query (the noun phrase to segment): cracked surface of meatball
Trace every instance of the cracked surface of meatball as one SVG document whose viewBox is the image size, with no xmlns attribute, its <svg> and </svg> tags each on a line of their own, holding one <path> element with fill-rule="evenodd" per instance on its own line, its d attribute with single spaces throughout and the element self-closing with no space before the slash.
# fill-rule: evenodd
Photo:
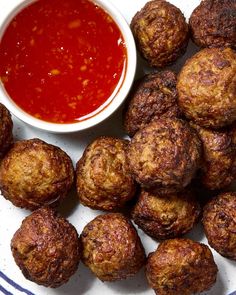
<svg viewBox="0 0 236 295">
<path fill-rule="evenodd" d="M 187 118 L 191 119 L 199 125 L 203 127 L 216 129 L 232 124 L 236 119 L 236 54 L 232 49 L 228 48 L 223 49 L 217 48 L 205 48 L 196 54 L 187 61 L 179 74 L 177 83 L 178 97 L 178 102 Z"/>
<path fill-rule="evenodd" d="M 195 9 L 191 15 L 189 22 L 192 36 L 193 40 L 198 46 L 203 47 L 230 47 L 236 49 L 236 0 L 203 0 Z"/>
<path fill-rule="evenodd" d="M 128 141 L 111 137 L 100 137 L 91 143 L 86 149 L 82 157 L 77 164 L 76 175 L 77 193 L 82 204 L 94 209 L 108 210 L 114 210 L 121 207 L 134 196 L 136 186 L 134 181 L 129 172 L 125 155 L 128 144 Z"/>
<path fill-rule="evenodd" d="M 191 191 L 187 189 L 179 193 L 162 196 L 159 196 L 158 193 L 153 193 L 142 190 L 136 203 L 132 211 L 132 217 L 135 223 L 147 234 L 157 239 L 164 239 L 173 238 L 184 234 L 191 230 L 198 220 L 201 211 L 200 206 L 196 200 L 194 195 Z"/>
<path fill-rule="evenodd" d="M 145 253 L 139 237 L 136 230 L 128 219 L 121 214 L 117 213 L 108 213 L 110 214 L 100 215 L 87 224 L 82 232 L 81 237 L 83 249 L 82 260 L 86 266 L 88 266 L 93 273 L 102 281 L 115 281 L 127 278 L 136 274 L 146 262 Z"/>
<path fill-rule="evenodd" d="M 176 61 L 179 57 L 185 53 L 188 44 L 189 34 L 188 24 L 186 23 L 185 18 L 180 9 L 166 1 L 162 0 L 154 0 L 146 3 L 144 7 L 134 16 L 131 22 L 131 29 L 137 44 L 138 49 L 143 57 L 146 59 L 151 66 L 160 67 L 164 67 Z"/>
<path fill-rule="evenodd" d="M 154 189 L 160 194 L 165 194 L 180 191 L 189 184 L 200 164 L 201 152 L 201 143 L 195 131 L 189 125 L 186 121 L 174 118 L 164 118 L 149 124 L 135 134 L 129 145 L 127 156 L 131 172 L 137 182 L 138 182 L 145 188 Z"/>
<path fill-rule="evenodd" d="M 13 124 L 10 112 L 8 110 L 4 105 L 0 103 L 0 158 L 7 152 L 13 143 L 13 133 L 12 135 Z"/>
<path fill-rule="evenodd" d="M 214 283 L 215 283 L 218 269 L 214 261 L 213 256 L 208 246 L 188 239 L 173 239 L 171 240 L 167 240 L 161 243 L 155 252 L 149 254 L 146 269 L 146 273 L 149 284 L 158 295 L 189 295 L 206 291 L 211 288 Z"/>
<path fill-rule="evenodd" d="M 128 135 L 132 137 L 136 132 L 142 128 L 147 124 L 160 118 L 167 117 L 181 117 L 181 112 L 177 104 L 177 91 L 176 86 L 177 78 L 174 72 L 168 71 L 164 71 L 145 75 L 142 79 L 140 79 L 134 86 L 129 96 L 130 101 L 125 112 L 124 121 L 125 129 Z"/>
<path fill-rule="evenodd" d="M 4 197 L 10 201 L 16 206 L 32 210 L 34 210 L 42 206 L 51 204 L 64 198 L 67 194 L 73 183 L 74 177 L 74 170 L 72 162 L 69 156 L 62 150 L 58 147 L 49 144 L 39 139 L 17 141 L 6 155 L 1 163 L 0 170 L 0 188 Z"/>
<path fill-rule="evenodd" d="M 228 193 L 223 193 L 214 198 L 205 205 L 203 213 L 203 220 L 204 230 L 210 245 L 214 249 L 223 256 L 224 256 L 233 260 L 236 260 L 236 192 L 230 192 Z"/>
<path fill-rule="evenodd" d="M 19 267 L 26 278 L 40 285 L 55 288 L 60 286 L 68 281 L 70 277 L 74 274 L 78 267 L 81 255 L 81 245 L 75 228 L 65 219 L 59 216 L 55 211 L 50 208 L 45 207 L 37 210 L 23 220 L 21 227 L 15 233 L 11 241 L 11 250 L 16 263 Z"/>
<path fill-rule="evenodd" d="M 212 190 L 216 190 L 221 189 L 231 184 L 235 178 L 235 171 L 234 173 L 235 166 L 236 152 L 236 148 L 233 142 L 230 129 L 218 130 L 212 130 L 201 127 L 195 124 L 190 125 L 195 128 L 202 142 L 203 148 L 203 156 L 201 168 L 200 179 L 204 186 L 208 189 Z"/>
</svg>

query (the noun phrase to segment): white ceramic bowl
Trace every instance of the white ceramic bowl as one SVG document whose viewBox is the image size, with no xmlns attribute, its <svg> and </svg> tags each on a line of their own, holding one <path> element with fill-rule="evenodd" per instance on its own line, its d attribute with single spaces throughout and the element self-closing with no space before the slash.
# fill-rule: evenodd
<svg viewBox="0 0 236 295">
<path fill-rule="evenodd" d="M 59 124 L 47 122 L 36 118 L 27 113 L 18 106 L 9 96 L 1 82 L 0 83 L 0 100 L 10 111 L 14 115 L 21 120 L 37 128 L 51 132 L 58 133 L 68 133 L 86 129 L 96 125 L 110 116 L 122 103 L 125 99 L 132 85 L 136 70 L 137 59 L 135 43 L 132 33 L 126 21 L 119 11 L 107 0 L 93 0 L 93 2 L 102 8 L 111 16 L 118 26 L 123 36 L 127 50 L 127 59 L 126 70 L 124 74 L 110 98 L 97 110 L 95 115 L 79 122 L 67 124 Z M 16 14 L 35 0 L 26 0 L 22 2 L 19 0 L 11 0 L 13 4 L 12 9 L 5 18 L 0 28 L 0 39 L 9 23 Z"/>
</svg>

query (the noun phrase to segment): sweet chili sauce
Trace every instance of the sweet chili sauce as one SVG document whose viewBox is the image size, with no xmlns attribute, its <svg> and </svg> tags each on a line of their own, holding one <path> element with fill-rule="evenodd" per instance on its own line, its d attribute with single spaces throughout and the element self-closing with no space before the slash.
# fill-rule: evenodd
<svg viewBox="0 0 236 295">
<path fill-rule="evenodd" d="M 12 19 L 4 33 L 0 43 L 0 74 L 1 80 L 7 92 L 15 103 L 26 112 L 45 121 L 57 123 L 73 123 L 83 119 L 103 105 L 113 92 L 120 80 L 125 70 L 127 55 L 126 48 L 122 34 L 112 18 L 101 8 L 89 0 L 38 0 L 22 10 Z"/>
</svg>

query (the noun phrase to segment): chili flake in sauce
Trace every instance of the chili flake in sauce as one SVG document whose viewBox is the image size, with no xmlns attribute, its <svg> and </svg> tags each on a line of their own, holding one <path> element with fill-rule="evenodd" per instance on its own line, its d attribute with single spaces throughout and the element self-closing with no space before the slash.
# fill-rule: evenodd
<svg viewBox="0 0 236 295">
<path fill-rule="evenodd" d="M 9 24 L 0 42 L 0 74 L 1 80 L 7 92 L 17 105 L 30 114 L 45 121 L 57 123 L 73 123 L 83 119 L 103 105 L 111 95 L 120 81 L 125 70 L 127 54 L 123 37 L 118 27 L 110 16 L 101 8 L 92 2 L 87 0 L 38 0 L 20 11 Z"/>
</svg>

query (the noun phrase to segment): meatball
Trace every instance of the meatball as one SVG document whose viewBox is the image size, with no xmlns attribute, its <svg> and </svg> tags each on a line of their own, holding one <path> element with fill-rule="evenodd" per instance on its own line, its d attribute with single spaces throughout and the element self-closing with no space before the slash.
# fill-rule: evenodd
<svg viewBox="0 0 236 295">
<path fill-rule="evenodd" d="M 166 1 L 162 0 L 154 0 L 148 2 L 133 18 L 131 24 L 131 28 L 139 50 L 143 57 L 148 61 L 151 66 L 164 67 L 176 61 L 179 57 L 185 53 L 189 38 L 189 32 L 188 25 L 185 20 L 185 18 L 180 9 Z"/>
<path fill-rule="evenodd" d="M 196 200 L 193 194 L 190 190 L 186 190 L 179 193 L 163 196 L 159 196 L 158 193 L 152 193 L 142 190 L 139 197 L 137 202 L 132 212 L 132 217 L 135 223 L 145 232 L 149 235 L 157 239 L 164 239 L 173 238 L 182 235 L 191 230 L 194 225 L 197 221 L 199 217 L 200 213 L 200 206 Z"/>
<path fill-rule="evenodd" d="M 210 245 L 214 249 L 223 256 L 227 257 L 231 259 L 236 260 L 236 192 L 229 192 L 227 193 L 223 193 L 219 195 L 215 198 L 208 202 L 204 208 L 203 215 L 203 220 L 204 230 Z"/>
<path fill-rule="evenodd" d="M 186 239 L 173 239 L 171 240 L 167 240 L 161 243 L 155 252 L 149 254 L 146 269 L 147 278 L 150 285 L 158 295 L 191 295 L 191 294 L 205 291 L 211 288 L 214 283 L 215 283 L 218 269 L 214 261 L 213 256 L 210 250 L 206 245 Z"/>
<path fill-rule="evenodd" d="M 236 150 L 236 122 L 231 126 L 230 127 L 230 133 L 232 140 L 233 145 L 235 150 Z M 234 180 L 236 180 L 236 156 L 234 159 L 233 168 L 233 172 Z"/>
<path fill-rule="evenodd" d="M 16 263 L 22 271 L 23 275 L 28 279 L 40 285 L 55 288 L 67 282 L 77 269 L 81 255 L 81 248 L 79 239 L 75 228 L 65 219 L 59 216 L 55 211 L 48 207 L 44 207 L 37 210 L 23 220 L 21 227 L 17 230 L 12 239 L 11 244 L 12 253 Z"/>
<path fill-rule="evenodd" d="M 147 124 L 160 118 L 161 117 L 181 117 L 181 112 L 177 104 L 177 93 L 176 86 L 177 78 L 174 72 L 168 71 L 164 71 L 162 72 L 149 74 L 144 76 L 137 84 L 133 89 L 129 97 L 130 101 L 126 111 L 125 116 L 124 124 L 127 134 L 132 137 L 138 130 L 142 128 Z"/>
<path fill-rule="evenodd" d="M 201 155 L 201 143 L 194 130 L 190 127 L 188 123 L 182 120 L 174 118 L 163 118 L 151 123 L 136 133 L 132 139 L 127 152 L 127 157 L 131 171 L 134 177 L 143 187 L 150 188 L 157 190 L 158 194 L 163 194 L 175 192 L 181 190 L 189 184 L 199 166 Z"/>
<path fill-rule="evenodd" d="M 2 104 L 0 102 L 0 158 L 3 157 L 3 156 L 11 146 L 13 143 L 13 133 L 12 135 L 13 123 L 11 117 L 11 115 L 7 108 Z"/>
<path fill-rule="evenodd" d="M 135 229 L 129 220 L 119 213 L 111 213 L 98 216 L 86 225 L 81 235 L 82 245 L 83 247 L 82 260 L 101 281 L 113 281 L 125 279 L 136 274 L 145 263 L 145 253 L 139 237 Z"/>
<path fill-rule="evenodd" d="M 58 147 L 49 144 L 39 139 L 22 140 L 15 143 L 10 151 L 6 155 L 1 163 L 0 170 L 0 188 L 4 197 L 12 202 L 16 206 L 32 210 L 34 210 L 44 205 L 47 205 L 60 200 L 64 198 L 73 184 L 74 175 L 74 171 L 72 162 L 68 155 Z"/>
<path fill-rule="evenodd" d="M 210 127 L 214 129 L 222 127 L 233 123 L 236 119 L 236 53 L 230 48 L 223 49 L 217 48 L 206 48 L 196 54 L 186 62 L 179 75 L 177 85 L 179 104 L 188 118 L 193 120 L 199 125 L 206 128 Z"/>
<path fill-rule="evenodd" d="M 86 149 L 82 157 L 77 164 L 76 175 L 77 190 L 80 201 L 84 205 L 94 209 L 108 210 L 114 210 L 121 207 L 134 196 L 136 184 L 129 173 L 125 155 L 128 144 L 128 141 L 110 137 L 100 137 L 91 143 Z"/>
<path fill-rule="evenodd" d="M 234 164 L 236 156 L 236 150 L 233 141 L 232 137 L 229 130 L 220 130 L 216 131 L 203 128 L 193 123 L 192 125 L 198 133 L 203 145 L 203 157 L 201 169 L 201 180 L 205 187 L 211 190 L 221 189 L 231 184 L 235 177 L 234 174 Z"/>
<path fill-rule="evenodd" d="M 236 0 L 203 0 L 197 8 L 193 12 L 190 18 L 189 22 L 193 40 L 198 46 L 205 47 L 230 47 L 236 49 Z"/>
</svg>

